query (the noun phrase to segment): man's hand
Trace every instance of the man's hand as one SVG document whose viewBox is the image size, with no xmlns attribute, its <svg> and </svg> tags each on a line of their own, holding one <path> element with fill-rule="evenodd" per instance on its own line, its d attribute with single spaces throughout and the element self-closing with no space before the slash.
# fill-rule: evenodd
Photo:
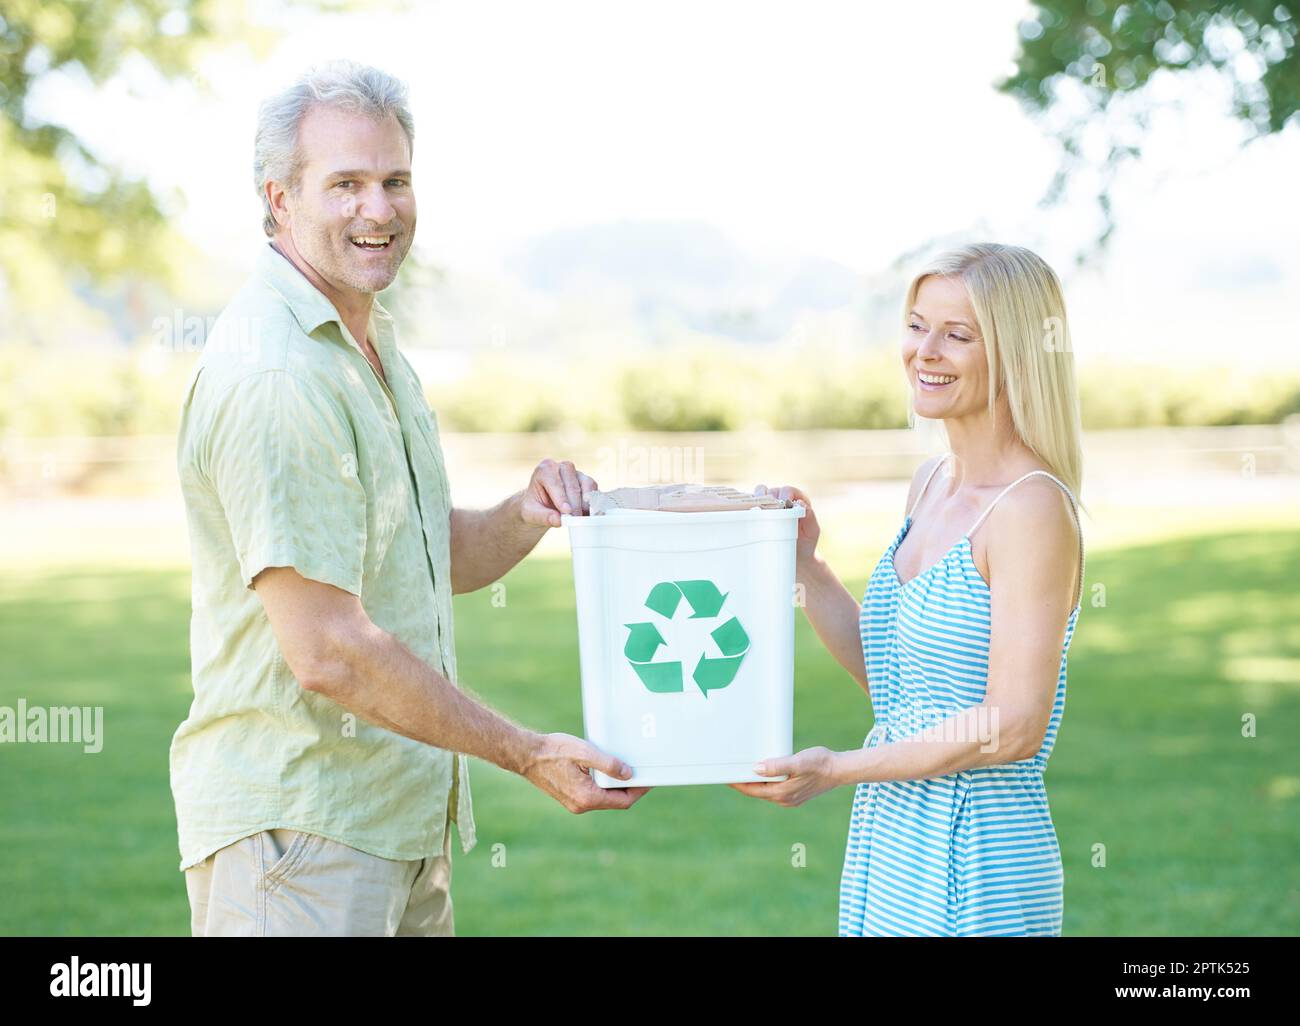
<svg viewBox="0 0 1300 1026">
<path fill-rule="evenodd" d="M 537 465 L 526 488 L 512 494 L 488 511 L 453 509 L 450 514 L 451 581 L 453 594 L 472 592 L 500 579 L 531 551 L 550 528 L 561 526 L 561 514 L 587 515 L 589 511 L 589 494 L 598 488 L 596 482 L 568 461 L 558 462 L 548 458 Z"/>
<path fill-rule="evenodd" d="M 556 461 L 548 458 L 541 461 L 533 473 L 528 486 L 524 491 L 520 511 L 521 517 L 526 524 L 547 527 L 559 527 L 561 514 L 586 515 L 589 511 L 588 494 L 598 488 L 597 484 L 590 476 L 577 470 L 571 461 Z"/>
<path fill-rule="evenodd" d="M 530 782 L 562 804 L 569 811 L 576 814 L 599 809 L 626 809 L 642 797 L 650 788 L 601 788 L 589 777 L 588 768 L 594 768 L 612 777 L 623 779 L 631 776 L 631 770 L 624 763 L 576 737 L 561 733 L 540 735 L 522 774 Z"/>
<path fill-rule="evenodd" d="M 372 724 L 432 746 L 481 758 L 526 778 L 576 813 L 598 808 L 627 808 L 648 789 L 598 789 L 585 770 L 589 765 L 620 779 L 632 775 L 618 760 L 571 735 L 542 735 L 518 726 L 465 692 L 369 619 L 358 596 L 322 582 L 302 577 L 293 567 L 269 567 L 259 573 L 253 582 L 288 668 L 301 687 L 334 702 Z"/>
</svg>

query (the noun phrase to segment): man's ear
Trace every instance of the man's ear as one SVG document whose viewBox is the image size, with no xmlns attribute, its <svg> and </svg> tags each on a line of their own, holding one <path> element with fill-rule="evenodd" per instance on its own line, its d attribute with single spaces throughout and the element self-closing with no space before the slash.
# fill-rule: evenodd
<svg viewBox="0 0 1300 1026">
<path fill-rule="evenodd" d="M 278 226 L 282 228 L 288 225 L 290 217 L 287 203 L 288 191 L 279 181 L 269 180 L 262 186 Z"/>
</svg>

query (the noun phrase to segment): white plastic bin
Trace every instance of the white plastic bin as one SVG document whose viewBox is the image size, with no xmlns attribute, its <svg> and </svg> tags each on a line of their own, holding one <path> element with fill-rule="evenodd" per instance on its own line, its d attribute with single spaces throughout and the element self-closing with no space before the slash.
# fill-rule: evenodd
<svg viewBox="0 0 1300 1026">
<path fill-rule="evenodd" d="M 602 787 L 683 785 L 765 780 L 752 772 L 755 761 L 792 753 L 795 545 L 802 504 L 787 508 L 688 513 L 620 510 L 597 516 L 562 516 L 571 544 L 575 582 L 585 734 L 589 742 L 630 764 L 634 777 L 624 782 L 594 770 L 594 780 Z"/>
</svg>

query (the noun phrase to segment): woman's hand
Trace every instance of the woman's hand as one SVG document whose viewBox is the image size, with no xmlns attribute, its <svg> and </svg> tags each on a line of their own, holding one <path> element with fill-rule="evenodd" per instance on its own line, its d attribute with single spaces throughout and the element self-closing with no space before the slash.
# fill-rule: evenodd
<svg viewBox="0 0 1300 1026">
<path fill-rule="evenodd" d="M 787 757 L 764 760 L 755 767 L 755 772 L 762 776 L 789 775 L 785 781 L 732 783 L 728 785 L 746 795 L 771 801 L 783 807 L 796 807 L 824 792 L 847 782 L 841 775 L 841 753 L 832 751 L 824 747 L 813 747 Z"/>
<path fill-rule="evenodd" d="M 803 563 L 813 557 L 820 534 L 820 528 L 811 503 L 806 494 L 795 486 L 780 486 L 775 489 L 769 489 L 760 483 L 754 490 L 755 496 L 772 495 L 784 501 L 799 501 L 806 509 L 805 515 L 799 521 L 796 549 L 797 562 Z"/>
</svg>

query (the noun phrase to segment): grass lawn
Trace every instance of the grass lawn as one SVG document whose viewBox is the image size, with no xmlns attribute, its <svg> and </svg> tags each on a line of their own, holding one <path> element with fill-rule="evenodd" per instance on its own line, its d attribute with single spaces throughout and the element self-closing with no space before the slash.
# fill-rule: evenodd
<svg viewBox="0 0 1300 1026">
<path fill-rule="evenodd" d="M 1184 537 L 1088 554 L 1088 591 L 1071 652 L 1066 713 L 1046 780 L 1065 864 L 1065 934 L 1300 934 L 1300 757 L 1300 531 L 1254 530 Z M 189 704 L 187 570 L 84 569 L 8 574 L 0 584 L 0 705 L 104 705 L 104 751 L 91 755 L 69 744 L 0 745 L 0 934 L 187 934 L 189 922 L 168 779 L 168 745 Z M 467 857 L 453 846 L 453 893 L 459 934 L 833 934 L 851 791 L 842 788 L 793 811 L 750 800 L 727 788 L 658 788 L 630 812 L 572 816 L 522 781 L 477 761 L 470 768 L 480 843 Z M 490 590 L 456 598 L 461 677 L 474 692 L 531 727 L 582 734 L 571 569 L 566 559 L 532 559 L 507 577 L 507 608 L 493 607 Z M 860 746 L 872 722 L 864 693 L 831 662 L 802 618 L 797 632 L 796 745 Z M 859 594 L 870 564 L 860 559 L 839 566 Z M 1257 737 L 1242 737 L 1244 715 L 1255 716 Z M 504 845 L 505 866 L 493 866 L 493 845 Z M 1105 605 L 1091 605 L 1097 584 L 1105 587 Z M 798 844 L 807 866 L 791 865 Z"/>
</svg>

